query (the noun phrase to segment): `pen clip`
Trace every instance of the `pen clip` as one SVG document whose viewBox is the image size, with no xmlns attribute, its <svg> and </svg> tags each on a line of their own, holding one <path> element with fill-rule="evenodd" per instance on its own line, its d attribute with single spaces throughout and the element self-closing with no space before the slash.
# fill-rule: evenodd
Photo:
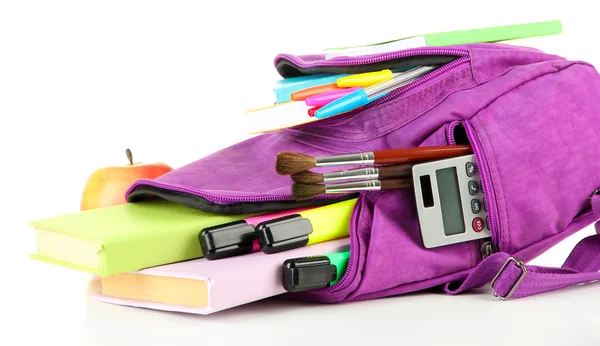
<svg viewBox="0 0 600 346">
<path fill-rule="evenodd" d="M 262 251 L 267 254 L 271 254 L 304 246 L 308 243 L 308 235 L 312 233 L 312 226 L 311 221 L 297 214 L 292 214 L 260 223 L 256 226 L 255 231 Z"/>
<path fill-rule="evenodd" d="M 242 220 L 206 228 L 199 233 L 199 241 L 203 252 L 203 256 L 209 260 L 213 260 L 245 254 L 252 252 L 253 243 L 256 238 L 255 230 L 253 226 Z"/>
<path fill-rule="evenodd" d="M 330 264 L 329 258 L 325 256 L 312 256 L 308 257 L 296 258 L 287 260 L 283 263 L 282 284 L 285 290 L 289 292 L 295 292 L 329 287 L 330 283 L 336 279 L 337 275 L 337 269 L 335 265 Z"/>
</svg>

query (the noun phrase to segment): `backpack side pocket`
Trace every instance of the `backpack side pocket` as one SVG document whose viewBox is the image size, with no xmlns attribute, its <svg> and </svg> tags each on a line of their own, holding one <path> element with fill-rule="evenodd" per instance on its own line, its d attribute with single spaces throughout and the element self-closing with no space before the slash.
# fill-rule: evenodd
<svg viewBox="0 0 600 346">
<path fill-rule="evenodd" d="M 592 213 L 587 199 L 600 184 L 600 147 L 597 142 L 597 136 L 600 131 L 600 118 L 597 113 L 600 108 L 600 79 L 596 70 L 587 64 L 573 63 L 553 63 L 557 70 L 522 84 L 501 96 L 464 123 L 470 142 L 479 153 L 478 159 L 486 171 L 486 184 L 492 195 L 488 206 L 494 213 L 494 221 L 490 220 L 494 241 L 501 251 L 514 253 L 562 233 L 568 229 L 572 232 L 578 229 L 569 226 Z M 534 257 L 545 249 L 538 248 L 534 253 L 524 254 L 522 260 Z"/>
</svg>

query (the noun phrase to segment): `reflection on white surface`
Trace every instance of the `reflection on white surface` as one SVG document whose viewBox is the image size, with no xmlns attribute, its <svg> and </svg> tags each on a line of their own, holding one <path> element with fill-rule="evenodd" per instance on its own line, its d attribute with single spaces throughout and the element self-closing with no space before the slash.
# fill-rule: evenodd
<svg viewBox="0 0 600 346">
<path fill-rule="evenodd" d="M 131 345 L 135 344 L 154 345 L 195 345 L 207 343 L 217 345 L 228 339 L 248 345 L 304 345 L 308 342 L 319 344 L 355 343 L 359 340 L 363 343 L 387 344 L 393 339 L 408 345 L 444 345 L 478 344 L 493 333 L 494 337 L 486 341 L 486 345 L 508 344 L 515 335 L 511 332 L 502 335 L 501 330 L 513 331 L 523 329 L 540 332 L 521 335 L 522 341 L 529 340 L 536 344 L 569 344 L 575 332 L 582 336 L 580 345 L 593 344 L 592 340 L 600 341 L 597 331 L 600 326 L 600 304 L 595 298 L 599 287 L 593 285 L 559 293 L 508 302 L 497 301 L 487 289 L 460 296 L 452 296 L 431 292 L 377 300 L 333 305 L 320 305 L 276 299 L 269 299 L 207 316 L 189 315 L 118 306 L 87 300 L 83 322 L 84 341 L 92 345 Z M 548 328 L 558 323 L 562 324 L 561 328 Z M 577 318 L 563 318 L 559 316 L 577 316 Z M 581 311 L 587 311 L 588 315 L 582 315 Z"/>
<path fill-rule="evenodd" d="M 27 269 L 28 274 L 20 276 L 24 284 L 12 293 L 30 297 L 17 311 L 15 301 L 8 301 L 9 310 L 13 304 L 15 328 L 9 330 L 22 341 L 64 346 L 71 345 L 196 345 L 209 343 L 219 346 L 225 339 L 246 345 L 304 345 L 312 340 L 323 344 L 388 344 L 392 341 L 408 345 L 481 345 L 481 340 L 486 340 L 485 345 L 511 345 L 516 336 L 523 344 L 568 345 L 576 335 L 579 345 L 597 345 L 600 340 L 600 301 L 597 297 L 600 289 L 600 283 L 504 302 L 494 298 L 487 287 L 457 296 L 449 296 L 435 290 L 369 301 L 327 305 L 289 301 L 278 298 L 264 300 L 206 316 L 191 315 L 120 306 L 98 302 L 90 298 L 91 293 L 99 291 L 99 281 L 94 276 L 22 258 L 17 265 Z M 29 330 L 29 326 L 35 326 L 35 331 Z"/>
</svg>

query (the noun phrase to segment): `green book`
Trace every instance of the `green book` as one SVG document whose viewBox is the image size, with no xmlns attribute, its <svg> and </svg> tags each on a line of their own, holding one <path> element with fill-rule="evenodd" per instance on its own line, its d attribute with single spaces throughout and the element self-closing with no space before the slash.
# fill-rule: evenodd
<svg viewBox="0 0 600 346">
<path fill-rule="evenodd" d="M 333 48 L 328 48 L 324 51 L 333 51 L 325 57 L 332 58 L 339 56 L 356 56 L 372 54 L 379 54 L 392 51 L 421 47 L 442 46 L 446 46 L 475 43 L 499 42 L 503 41 L 533 37 L 552 35 L 558 34 L 562 32 L 562 23 L 558 20 L 547 21 L 483 28 L 434 33 L 427 34 L 408 37 L 395 40 L 360 46 Z"/>
<path fill-rule="evenodd" d="M 95 209 L 33 221 L 29 224 L 35 228 L 36 236 L 36 253 L 30 256 L 34 259 L 99 275 L 103 277 L 139 270 L 146 268 L 203 257 L 198 238 L 199 232 L 204 228 L 242 219 L 251 215 L 225 215 L 211 214 L 175 203 L 162 200 L 156 200 Z"/>
</svg>

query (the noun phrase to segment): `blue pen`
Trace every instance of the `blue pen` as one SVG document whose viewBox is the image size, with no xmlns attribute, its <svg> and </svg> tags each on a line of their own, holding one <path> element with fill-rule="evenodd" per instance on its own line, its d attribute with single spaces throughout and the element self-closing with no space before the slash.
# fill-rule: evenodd
<svg viewBox="0 0 600 346">
<path fill-rule="evenodd" d="M 353 92 L 331 102 L 319 109 L 315 113 L 315 118 L 321 119 L 344 113 L 365 105 L 376 100 L 386 95 L 390 92 L 399 88 L 413 81 L 436 68 L 436 66 L 421 66 L 405 72 L 394 73 L 392 78 L 365 88 L 360 88 Z"/>
</svg>

